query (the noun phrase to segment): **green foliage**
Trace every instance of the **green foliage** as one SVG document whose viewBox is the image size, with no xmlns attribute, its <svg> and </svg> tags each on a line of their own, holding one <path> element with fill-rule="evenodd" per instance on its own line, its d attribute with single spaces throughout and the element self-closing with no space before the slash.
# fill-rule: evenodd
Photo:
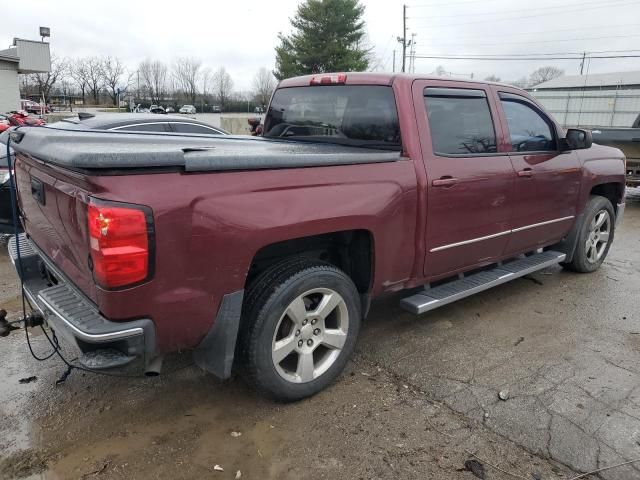
<svg viewBox="0 0 640 480">
<path fill-rule="evenodd" d="M 294 76 L 314 73 L 331 72 L 364 71 L 369 67 L 369 49 L 364 46 L 365 24 L 362 18 L 365 8 L 356 0 L 307 0 L 298 6 L 296 17 L 290 20 L 294 31 L 288 36 L 279 34 L 280 45 L 276 47 L 276 68 L 274 74 L 279 80 Z"/>
</svg>

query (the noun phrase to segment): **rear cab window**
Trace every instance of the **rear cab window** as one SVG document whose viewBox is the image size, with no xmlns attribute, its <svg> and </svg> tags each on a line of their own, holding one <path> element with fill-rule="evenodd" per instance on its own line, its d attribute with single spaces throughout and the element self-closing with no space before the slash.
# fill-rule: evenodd
<svg viewBox="0 0 640 480">
<path fill-rule="evenodd" d="M 339 144 L 352 146 L 396 150 L 401 150 L 400 130 L 394 92 L 390 86 L 364 85 L 325 85 L 321 86 L 289 87 L 278 89 L 274 94 L 266 116 L 263 136 L 288 140 L 307 141 Z"/>
<path fill-rule="evenodd" d="M 428 87 L 424 91 L 424 99 L 432 141 L 433 153 L 442 156 L 470 156 L 480 154 L 497 153 L 496 135 L 493 120 L 485 91 L 479 89 Z"/>
</svg>

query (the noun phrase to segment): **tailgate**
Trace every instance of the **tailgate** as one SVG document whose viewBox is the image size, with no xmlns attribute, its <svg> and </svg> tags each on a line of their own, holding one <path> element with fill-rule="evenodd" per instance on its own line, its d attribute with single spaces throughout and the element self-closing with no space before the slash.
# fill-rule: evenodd
<svg viewBox="0 0 640 480">
<path fill-rule="evenodd" d="M 86 176 L 76 172 L 42 162 L 22 154 L 17 154 L 15 167 L 19 206 L 25 231 L 40 250 L 73 283 L 88 297 L 95 303 L 96 293 L 92 273 L 89 268 L 89 245 L 87 227 L 87 207 L 91 186 Z"/>
</svg>

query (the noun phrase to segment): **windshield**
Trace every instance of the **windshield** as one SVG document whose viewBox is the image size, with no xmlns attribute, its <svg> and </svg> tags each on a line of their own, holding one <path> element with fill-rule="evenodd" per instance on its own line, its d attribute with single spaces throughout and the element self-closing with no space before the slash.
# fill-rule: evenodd
<svg viewBox="0 0 640 480">
<path fill-rule="evenodd" d="M 399 150 L 401 144 L 399 123 L 393 90 L 386 86 L 357 86 L 331 85 L 329 86 L 318 86 L 283 88 L 276 91 L 271 102 L 265 123 L 265 137 L 333 143 L 348 145 Z"/>
</svg>

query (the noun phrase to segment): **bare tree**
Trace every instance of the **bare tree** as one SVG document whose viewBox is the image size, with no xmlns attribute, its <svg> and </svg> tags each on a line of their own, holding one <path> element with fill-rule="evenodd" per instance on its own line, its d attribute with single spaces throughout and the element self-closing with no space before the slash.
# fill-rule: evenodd
<svg viewBox="0 0 640 480">
<path fill-rule="evenodd" d="M 509 84 L 519 88 L 526 89 L 529 85 L 529 79 L 525 76 L 524 76 L 519 79 L 511 82 L 509 82 Z"/>
<path fill-rule="evenodd" d="M 435 73 L 435 75 L 440 76 L 449 76 L 449 74 L 442 65 L 440 65 L 436 68 Z"/>
<path fill-rule="evenodd" d="M 201 86 L 202 94 L 205 99 L 210 95 L 212 87 L 213 79 L 213 74 L 210 68 L 207 67 L 202 70 L 200 77 L 201 81 Z"/>
<path fill-rule="evenodd" d="M 79 87 L 81 94 L 83 105 L 85 102 L 85 98 L 88 87 L 87 72 L 86 73 L 85 63 L 84 59 L 75 59 L 69 63 L 69 74 L 74 83 Z"/>
<path fill-rule="evenodd" d="M 67 71 L 67 63 L 65 60 L 52 55 L 51 60 L 51 69 L 49 72 L 32 74 L 33 83 L 37 85 L 39 95 L 45 97 L 45 102 L 46 102 L 53 87 L 56 83 L 59 80 L 64 76 Z"/>
<path fill-rule="evenodd" d="M 168 68 L 164 63 L 158 60 L 153 61 L 145 60 L 140 64 L 139 69 L 140 74 L 152 98 L 152 102 L 160 103 L 166 89 L 167 75 Z"/>
<path fill-rule="evenodd" d="M 84 71 L 88 89 L 92 96 L 95 105 L 98 105 L 100 101 L 100 93 L 103 88 L 102 60 L 97 57 L 90 57 L 83 60 L 84 64 Z"/>
<path fill-rule="evenodd" d="M 266 106 L 270 99 L 272 93 L 276 86 L 276 80 L 272 73 L 264 67 L 261 67 L 256 74 L 253 81 L 253 88 L 256 99 L 260 106 Z"/>
<path fill-rule="evenodd" d="M 228 101 L 231 95 L 233 87 L 233 81 L 230 76 L 226 71 L 225 67 L 220 67 L 213 76 L 213 89 L 221 108 L 224 108 Z"/>
<path fill-rule="evenodd" d="M 103 58 L 101 64 L 101 69 L 102 81 L 108 92 L 114 105 L 117 105 L 118 97 L 118 89 L 121 84 L 121 80 L 125 72 L 125 68 L 121 61 L 116 57 L 106 56 L 108 57 Z"/>
<path fill-rule="evenodd" d="M 495 82 L 499 82 L 501 81 L 500 77 L 499 77 L 494 74 L 490 75 L 483 79 L 486 81 Z"/>
<path fill-rule="evenodd" d="M 565 74 L 564 70 L 551 66 L 544 66 L 546 67 L 541 67 L 530 74 L 529 81 L 530 85 L 534 86 L 561 76 Z"/>
<path fill-rule="evenodd" d="M 202 63 L 201 61 L 194 58 L 181 57 L 176 60 L 173 66 L 173 76 L 177 83 L 185 94 L 190 99 L 191 105 L 196 103 L 197 88 L 201 74 L 200 70 Z"/>
<path fill-rule="evenodd" d="M 38 94 L 38 88 L 37 84 L 33 75 L 23 74 L 18 77 L 20 77 L 20 82 L 19 89 L 22 96 L 26 98 L 30 95 Z"/>
</svg>

